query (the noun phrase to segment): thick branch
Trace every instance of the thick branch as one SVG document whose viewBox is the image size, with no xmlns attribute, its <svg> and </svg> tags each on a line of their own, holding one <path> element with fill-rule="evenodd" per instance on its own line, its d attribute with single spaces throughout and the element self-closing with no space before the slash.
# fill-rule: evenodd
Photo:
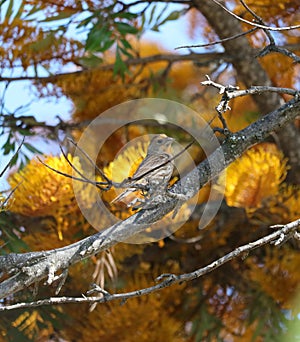
<svg viewBox="0 0 300 342">
<path fill-rule="evenodd" d="M 154 208 L 140 211 L 124 221 L 120 222 L 105 230 L 66 247 L 44 252 L 39 252 L 20 254 L 12 254 L 0 256 L 0 271 L 4 271 L 8 272 L 12 270 L 14 274 L 0 284 L 0 299 L 23 289 L 47 277 L 49 285 L 54 279 L 53 275 L 59 270 L 67 270 L 69 266 L 104 250 L 140 232 L 146 227 L 159 220 L 176 207 L 176 200 L 171 199 Z M 240 156 L 247 149 L 254 144 L 262 141 L 272 132 L 278 130 L 284 125 L 295 118 L 300 113 L 300 103 L 297 97 L 276 110 L 272 112 L 243 130 L 229 136 L 225 140 L 221 147 L 217 149 L 205 160 L 183 178 L 180 182 L 175 184 L 170 191 L 177 193 L 183 193 L 187 199 L 195 195 L 199 189 L 209 181 L 214 178 L 233 161 Z"/>
<path fill-rule="evenodd" d="M 300 224 L 300 219 L 280 227 L 275 226 L 270 228 L 281 228 L 281 229 L 259 239 L 237 248 L 231 252 L 216 260 L 204 267 L 196 270 L 192 272 L 178 275 L 172 274 L 162 274 L 156 279 L 159 283 L 153 286 L 126 293 L 110 294 L 106 291 L 100 288 L 96 288 L 94 292 L 98 292 L 104 295 L 99 297 L 100 296 L 64 297 L 57 297 L 35 301 L 30 303 L 19 303 L 0 307 L 0 311 L 5 311 L 23 308 L 29 308 L 47 305 L 53 305 L 71 303 L 104 303 L 115 300 L 127 300 L 127 299 L 149 294 L 178 283 L 181 283 L 193 280 L 211 272 L 228 262 L 266 244 L 271 243 L 278 244 L 278 242 L 282 242 L 283 239 L 294 235 L 298 240 L 297 231 L 296 231 Z"/>
<path fill-rule="evenodd" d="M 242 36 L 235 40 L 227 40 L 226 38 L 244 34 L 242 28 L 238 19 L 233 18 L 231 13 L 226 12 L 216 1 L 206 0 L 194 0 L 193 4 L 205 17 L 220 39 L 225 40 L 222 44 L 225 50 L 227 56 L 234 56 L 233 65 L 236 71 L 238 78 L 249 88 L 254 85 L 268 86 L 272 85 L 271 79 L 255 57 L 257 55 L 257 51 L 251 47 L 246 37 Z M 278 133 L 280 145 L 284 153 L 289 159 L 289 163 L 291 167 L 289 174 L 289 181 L 300 184 L 300 170 L 299 166 L 300 154 L 300 136 L 299 131 L 292 122 Z M 281 98 L 277 93 L 270 94 L 254 95 L 253 97 L 258 107 L 259 111 L 263 114 L 271 111 L 279 107 L 282 102 Z"/>
</svg>

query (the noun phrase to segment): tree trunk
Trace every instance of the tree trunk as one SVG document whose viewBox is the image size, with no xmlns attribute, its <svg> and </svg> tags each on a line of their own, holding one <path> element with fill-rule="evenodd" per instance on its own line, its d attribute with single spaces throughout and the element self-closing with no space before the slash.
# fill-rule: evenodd
<svg viewBox="0 0 300 342">
<path fill-rule="evenodd" d="M 245 85 L 246 87 L 250 87 L 254 85 L 260 85 L 271 86 L 272 83 L 268 75 L 255 57 L 256 52 L 250 45 L 245 35 L 239 38 L 222 43 L 226 53 L 233 58 L 232 64 L 236 70 L 237 76 Z M 221 40 L 243 32 L 240 22 L 211 0 L 194 0 L 194 5 L 204 16 Z M 287 125 L 278 132 L 278 139 L 280 146 L 284 153 L 289 159 L 289 163 L 291 167 L 288 176 L 288 181 L 296 184 L 300 184 L 300 136 L 299 131 L 293 123 Z M 259 111 L 263 114 L 270 112 L 280 106 L 282 99 L 277 93 L 264 93 L 260 95 L 254 95 L 253 97 Z"/>
</svg>

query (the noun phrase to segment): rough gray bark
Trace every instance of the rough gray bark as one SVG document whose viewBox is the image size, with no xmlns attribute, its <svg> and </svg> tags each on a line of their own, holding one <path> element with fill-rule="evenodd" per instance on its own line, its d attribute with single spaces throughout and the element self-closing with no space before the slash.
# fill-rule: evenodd
<svg viewBox="0 0 300 342">
<path fill-rule="evenodd" d="M 222 44 L 225 50 L 225 54 L 233 59 L 232 64 L 236 71 L 237 77 L 245 84 L 247 88 L 257 85 L 264 86 L 271 86 L 272 83 L 269 77 L 256 58 L 257 51 L 251 47 L 246 37 L 243 36 L 237 39 L 228 41 Z M 205 17 L 220 39 L 228 38 L 243 32 L 240 22 L 211 0 L 194 0 L 193 4 Z M 291 167 L 288 180 L 293 183 L 300 184 L 300 136 L 299 131 L 293 123 L 289 123 L 284 129 L 277 133 L 279 139 L 280 147 L 289 159 L 289 163 Z M 261 114 L 264 114 L 277 108 L 283 103 L 279 94 L 266 94 L 254 95 L 253 97 Z"/>
<path fill-rule="evenodd" d="M 100 252 L 140 232 L 146 227 L 159 220 L 176 207 L 177 201 L 172 198 L 160 204 L 157 207 L 141 211 L 107 229 L 68 246 L 48 251 L 26 253 L 22 254 L 11 254 L 0 256 L 0 273 L 7 273 L 7 278 L 0 285 L 0 298 L 4 298 L 46 278 L 48 284 L 65 279 L 68 269 L 71 265 Z M 280 129 L 296 117 L 300 110 L 300 101 L 296 98 L 242 130 L 227 137 L 221 147 L 217 148 L 210 156 L 190 172 L 179 182 L 172 187 L 171 191 L 185 195 L 187 200 L 194 196 L 202 186 L 215 177 L 232 162 L 242 155 L 244 151 L 254 144 L 263 141 L 269 134 Z M 63 273 L 57 275 L 59 271 Z"/>
</svg>

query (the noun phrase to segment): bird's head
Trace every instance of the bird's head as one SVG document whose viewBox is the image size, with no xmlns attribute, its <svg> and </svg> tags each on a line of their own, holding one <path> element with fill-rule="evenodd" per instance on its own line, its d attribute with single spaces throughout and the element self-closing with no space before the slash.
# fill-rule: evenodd
<svg viewBox="0 0 300 342">
<path fill-rule="evenodd" d="M 171 146 L 174 141 L 175 140 L 171 137 L 166 136 L 168 135 L 163 134 L 159 134 L 152 138 L 148 148 L 147 154 L 158 153 L 171 153 Z"/>
</svg>

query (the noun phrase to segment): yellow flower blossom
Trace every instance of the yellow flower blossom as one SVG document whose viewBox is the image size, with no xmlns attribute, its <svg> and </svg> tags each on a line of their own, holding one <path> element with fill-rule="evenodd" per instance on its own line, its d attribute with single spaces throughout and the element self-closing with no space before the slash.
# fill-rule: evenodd
<svg viewBox="0 0 300 342">
<path fill-rule="evenodd" d="M 106 176 L 114 182 L 118 183 L 133 175 L 137 169 L 139 165 L 146 155 L 149 143 L 150 142 L 146 140 L 142 141 L 141 140 L 125 148 L 125 150 L 118 154 L 118 156 L 106 167 L 103 170 Z M 111 190 L 104 193 L 103 196 L 104 199 L 109 202 L 113 200 L 117 196 L 115 190 Z"/>
<path fill-rule="evenodd" d="M 262 202 L 262 207 L 253 211 L 248 213 L 252 223 L 259 222 L 263 222 L 268 225 L 277 224 L 283 224 L 288 223 L 297 219 L 300 217 L 300 208 L 299 204 L 300 196 L 300 187 L 283 183 L 278 193 L 274 196 L 269 198 Z"/>
<path fill-rule="evenodd" d="M 300 255 L 298 251 L 286 247 L 279 249 L 267 249 L 264 264 L 258 264 L 250 259 L 247 262 L 249 266 L 248 272 L 251 280 L 256 281 L 266 293 L 270 295 L 274 300 L 279 301 L 282 306 L 287 309 L 291 309 L 292 302 L 299 288 L 300 278 L 299 265 L 300 267 Z M 277 277 L 281 281 L 273 281 Z"/>
<path fill-rule="evenodd" d="M 65 218 L 72 213 L 79 210 L 76 201 L 73 189 L 72 179 L 59 174 L 49 169 L 37 160 L 31 160 L 29 164 L 22 170 L 10 176 L 8 180 L 12 188 L 17 187 L 10 202 L 10 210 L 25 216 L 37 217 L 40 216 L 51 216 L 56 219 L 58 235 L 60 240 L 62 240 L 62 230 L 66 225 Z M 57 157 L 50 156 L 45 159 L 45 163 L 54 169 L 72 176 L 72 168 L 63 156 Z M 82 198 L 86 200 L 87 205 L 93 201 L 89 193 L 87 184 L 81 183 L 76 190 Z M 69 155 L 68 159 L 78 170 L 82 171 L 79 159 Z"/>
<path fill-rule="evenodd" d="M 225 188 L 225 196 L 227 203 L 231 206 L 251 208 L 256 208 L 260 207 L 263 200 L 278 193 L 281 184 L 286 176 L 287 168 L 287 160 L 283 158 L 282 152 L 278 151 L 275 145 L 264 143 L 256 146 L 247 151 L 243 156 L 230 165 L 227 169 L 227 180 Z"/>
</svg>

